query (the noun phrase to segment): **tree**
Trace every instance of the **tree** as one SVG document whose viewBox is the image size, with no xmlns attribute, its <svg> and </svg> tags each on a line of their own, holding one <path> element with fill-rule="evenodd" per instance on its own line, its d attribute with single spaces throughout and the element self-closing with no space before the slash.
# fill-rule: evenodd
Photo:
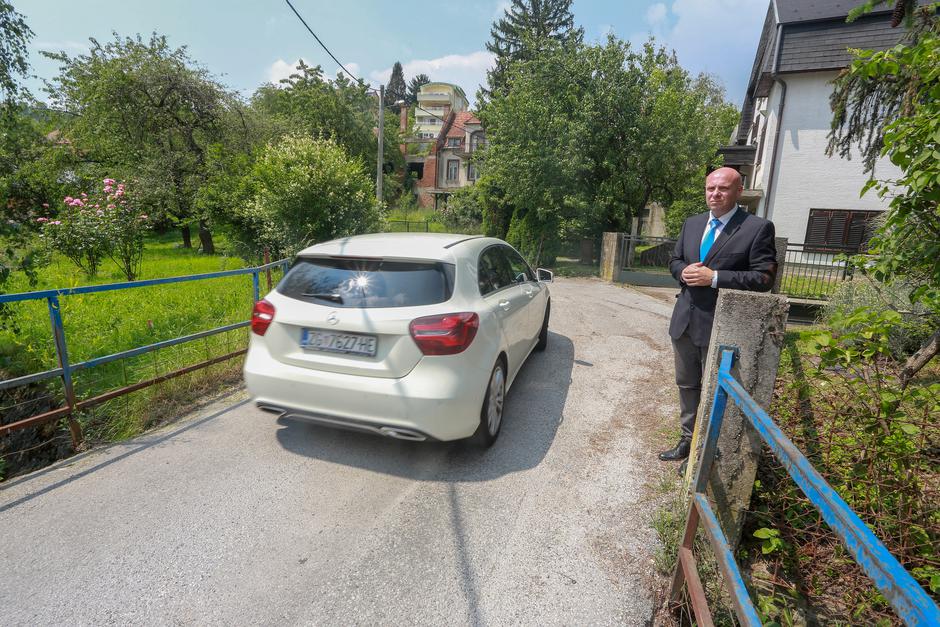
<svg viewBox="0 0 940 627">
<path fill-rule="evenodd" d="M 854 146 L 863 154 L 866 171 L 874 175 L 875 159 L 885 156 L 902 171 L 897 180 L 871 179 L 861 193 L 874 189 L 880 196 L 892 198 L 883 223 L 871 241 L 868 253 L 858 264 L 858 269 L 881 283 L 909 285 L 911 303 L 925 307 L 933 333 L 903 367 L 902 387 L 940 351 L 940 209 L 940 52 L 940 22 L 933 4 L 915 10 L 910 3 L 903 0 L 896 3 L 894 22 L 899 24 L 906 14 L 910 28 L 906 38 L 893 48 L 881 52 L 861 51 L 852 63 L 838 78 L 830 101 L 834 113 L 828 149 L 829 154 L 849 155 Z M 869 2 L 860 9 L 869 9 L 877 3 Z"/>
<path fill-rule="evenodd" d="M 431 82 L 428 75 L 421 73 L 412 78 L 409 83 L 405 100 L 409 106 L 416 104 L 421 86 L 422 86 Z"/>
<path fill-rule="evenodd" d="M 377 99 L 370 94 L 368 86 L 362 82 L 353 82 L 344 76 L 339 76 L 334 80 L 326 80 L 319 66 L 310 67 L 300 60 L 294 74 L 281 81 L 280 88 L 270 84 L 259 88 L 252 97 L 251 108 L 255 113 L 271 122 L 272 137 L 301 131 L 312 137 L 326 136 L 334 138 L 353 157 L 368 163 L 375 163 L 378 149 L 376 133 L 378 105 Z M 400 143 L 398 118 L 393 112 L 386 111 L 384 143 L 386 147 L 396 146 Z M 386 149 L 383 154 L 386 172 L 399 172 L 404 169 L 404 159 L 399 150 Z"/>
<path fill-rule="evenodd" d="M 381 214 L 369 171 L 361 160 L 353 157 L 334 139 L 313 138 L 302 134 L 293 134 L 281 138 L 268 144 L 247 175 L 233 188 L 234 202 L 230 216 L 233 236 L 243 254 L 249 258 L 256 258 L 264 247 L 277 257 L 290 255 L 316 242 L 377 230 L 381 221 Z"/>
<path fill-rule="evenodd" d="M 513 87 L 507 92 L 495 92 L 480 116 L 487 129 L 488 144 L 482 158 L 482 176 L 494 193 L 494 202 L 484 212 L 484 227 L 489 233 L 492 225 L 508 224 L 507 231 L 527 254 L 550 252 L 560 237 L 595 236 L 605 229 L 629 229 L 629 220 L 652 203 L 670 204 L 694 181 L 701 182 L 705 168 L 734 125 L 734 109 L 724 102 L 723 93 L 707 76 L 693 78 L 677 64 L 675 57 L 650 42 L 637 54 L 627 44 L 611 36 L 605 45 L 547 42 L 537 57 L 511 63 L 505 72 Z M 535 235 L 539 241 L 522 242 Z"/>
<path fill-rule="evenodd" d="M 27 47 L 29 40 L 33 37 L 33 33 L 26 23 L 23 15 L 17 12 L 11 4 L 5 0 L 0 0 L 0 93 L 6 106 L 12 106 L 23 91 L 17 80 L 17 76 L 25 76 L 29 68 Z"/>
<path fill-rule="evenodd" d="M 397 102 L 406 100 L 407 94 L 407 88 L 404 77 L 401 62 L 395 61 L 390 78 L 385 90 L 385 107 L 393 107 Z"/>
<path fill-rule="evenodd" d="M 488 89 L 483 91 L 482 103 L 492 93 L 508 90 L 507 69 L 512 62 L 534 58 L 548 41 L 564 43 L 580 43 L 583 39 L 583 28 L 574 28 L 574 19 L 570 9 L 572 0 L 512 0 L 511 6 L 504 10 L 503 16 L 496 21 L 491 28 L 491 41 L 486 44 L 486 49 L 496 56 L 494 68 L 487 73 Z"/>
<path fill-rule="evenodd" d="M 238 106 L 237 99 L 190 59 L 184 47 L 172 50 L 164 36 L 154 35 L 146 42 L 140 36 L 122 38 L 115 34 L 114 40 L 103 45 L 93 38 L 90 53 L 71 57 L 64 52 L 46 54 L 61 64 L 60 73 L 46 88 L 54 102 L 74 116 L 65 131 L 69 139 L 80 147 L 86 160 L 103 166 L 105 173 L 139 181 L 140 203 L 157 209 L 172 222 L 181 225 L 184 246 L 190 247 L 190 224 L 197 223 L 203 252 L 214 253 L 214 246 L 206 215 L 196 215 L 194 203 L 196 193 L 205 180 L 207 147 L 223 136 L 222 122 L 227 111 Z"/>
</svg>

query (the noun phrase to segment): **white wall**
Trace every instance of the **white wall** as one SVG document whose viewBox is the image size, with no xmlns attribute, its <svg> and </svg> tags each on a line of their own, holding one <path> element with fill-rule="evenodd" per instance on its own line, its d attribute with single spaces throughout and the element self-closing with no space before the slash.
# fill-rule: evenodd
<svg viewBox="0 0 940 627">
<path fill-rule="evenodd" d="M 829 106 L 830 82 L 836 75 L 835 71 L 782 76 L 787 84 L 775 182 L 771 191 L 772 199 L 763 198 L 757 214 L 763 216 L 769 208 L 767 217 L 775 223 L 777 236 L 789 238 L 793 242 L 803 243 L 810 209 L 887 210 L 888 200 L 879 199 L 872 191 L 859 199 L 859 192 L 867 179 L 860 157 L 855 153 L 852 160 L 826 156 L 825 151 L 832 114 Z M 781 89 L 780 84 L 774 84 L 767 106 L 769 121 L 764 143 L 762 165 L 756 175 L 755 185 L 766 191 L 776 129 L 776 118 Z M 877 178 L 894 178 L 899 172 L 888 160 L 880 160 L 876 168 Z"/>
</svg>

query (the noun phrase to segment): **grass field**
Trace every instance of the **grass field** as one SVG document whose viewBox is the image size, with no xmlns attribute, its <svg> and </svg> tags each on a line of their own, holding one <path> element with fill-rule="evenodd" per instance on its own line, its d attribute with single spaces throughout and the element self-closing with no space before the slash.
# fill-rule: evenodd
<svg viewBox="0 0 940 627">
<path fill-rule="evenodd" d="M 251 275 L 239 276 L 61 297 L 61 310 L 70 364 L 249 319 L 253 297 Z M 77 396 L 83 399 L 245 347 L 248 330 L 240 329 L 74 373 Z M 11 304 L 14 323 L 0 330 L 0 380 L 51 369 L 58 366 L 46 299 Z M 201 370 L 186 380 L 157 386 L 113 402 L 94 412 L 96 418 L 84 417 L 100 427 L 93 436 L 105 439 L 118 439 L 139 433 L 154 417 L 151 410 L 155 399 L 173 397 L 175 386 L 198 389 L 201 381 L 214 377 L 227 377 L 239 366 L 232 361 L 216 367 L 211 375 Z M 246 267 L 242 259 L 225 255 L 204 255 L 181 247 L 176 233 L 148 238 L 140 280 L 215 272 Z M 113 262 L 104 263 L 96 279 L 89 279 L 64 258 L 54 257 L 49 265 L 39 271 L 39 285 L 30 287 L 23 276 L 13 277 L 8 292 L 28 291 L 125 281 Z M 41 411 L 36 408 L 61 405 L 61 381 L 53 380 L 41 390 L 15 390 L 0 396 L 0 410 L 15 411 L 22 417 Z M 224 251 L 225 240 L 216 243 Z M 267 289 L 262 278 L 262 293 Z"/>
</svg>

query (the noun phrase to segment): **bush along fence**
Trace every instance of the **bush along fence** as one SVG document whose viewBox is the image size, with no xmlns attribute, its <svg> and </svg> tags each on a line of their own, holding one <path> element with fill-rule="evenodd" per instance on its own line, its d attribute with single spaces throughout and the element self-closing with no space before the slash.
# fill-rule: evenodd
<svg viewBox="0 0 940 627">
<path fill-rule="evenodd" d="M 82 399 L 77 398 L 73 376 L 78 372 L 174 346 L 180 345 L 249 326 L 250 321 L 246 320 L 75 363 L 70 362 L 68 345 L 62 315 L 62 299 L 72 296 L 124 290 L 135 290 L 161 285 L 197 281 L 205 281 L 243 275 L 251 276 L 254 301 L 259 300 L 262 274 L 269 291 L 272 285 L 272 270 L 286 271 L 289 261 L 285 259 L 250 268 L 176 277 L 13 294 L 0 294 L 0 305 L 46 300 L 58 367 L 0 381 L 0 393 L 39 383 L 60 380 L 62 385 L 62 406 L 0 425 L 0 438 L 15 431 L 63 419 L 67 421 L 73 445 L 78 446 L 84 438 L 76 414 L 121 396 L 239 356 L 247 351 L 243 348 L 143 380 Z M 250 311 L 250 303 L 246 303 L 245 312 Z M 9 406 L 4 412 L 13 410 Z"/>
<path fill-rule="evenodd" d="M 827 300 L 840 284 L 852 278 L 852 266 L 850 258 L 860 253 L 857 248 L 821 247 L 798 243 L 789 243 L 786 239 L 778 238 L 778 292 L 796 298 L 811 300 Z M 608 280 L 667 287 L 676 285 L 669 272 L 668 264 L 676 240 L 670 238 L 641 236 L 618 233 L 609 233 L 604 236 L 610 240 L 605 249 L 608 256 Z"/>
<path fill-rule="evenodd" d="M 692 550 L 700 524 L 709 542 L 739 623 L 746 625 L 762 624 L 734 555 L 753 487 L 757 461 L 764 446 L 781 465 L 853 558 L 899 617 L 908 625 L 940 625 L 940 608 L 848 504 L 819 473 L 761 406 L 768 406 L 783 341 L 781 331 L 786 319 L 786 305 L 781 296 L 732 291 L 721 292 L 716 312 L 716 327 L 709 346 L 708 371 L 704 389 L 715 391 L 701 409 L 693 444 L 694 454 L 690 461 L 689 474 L 694 473 L 686 526 L 669 595 L 670 602 L 676 604 L 685 589 L 698 625 L 713 625 L 709 605 Z M 740 337 L 740 344 L 734 347 L 729 341 Z"/>
</svg>

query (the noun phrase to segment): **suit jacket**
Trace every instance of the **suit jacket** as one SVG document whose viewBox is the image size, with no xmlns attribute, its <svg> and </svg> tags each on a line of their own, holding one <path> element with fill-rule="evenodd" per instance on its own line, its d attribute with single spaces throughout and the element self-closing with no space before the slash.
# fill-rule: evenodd
<svg viewBox="0 0 940 627">
<path fill-rule="evenodd" d="M 687 329 L 695 346 L 707 346 L 710 338 L 719 289 L 687 286 L 680 280 L 684 267 L 702 260 L 705 266 L 719 273 L 717 287 L 721 288 L 768 292 L 773 287 L 777 269 L 773 222 L 754 216 L 740 206 L 716 239 L 704 260 L 699 259 L 701 240 L 710 217 L 708 212 L 690 217 L 684 222 L 669 264 L 672 275 L 682 285 L 673 312 L 669 330 L 671 338 L 678 339 Z"/>
</svg>

